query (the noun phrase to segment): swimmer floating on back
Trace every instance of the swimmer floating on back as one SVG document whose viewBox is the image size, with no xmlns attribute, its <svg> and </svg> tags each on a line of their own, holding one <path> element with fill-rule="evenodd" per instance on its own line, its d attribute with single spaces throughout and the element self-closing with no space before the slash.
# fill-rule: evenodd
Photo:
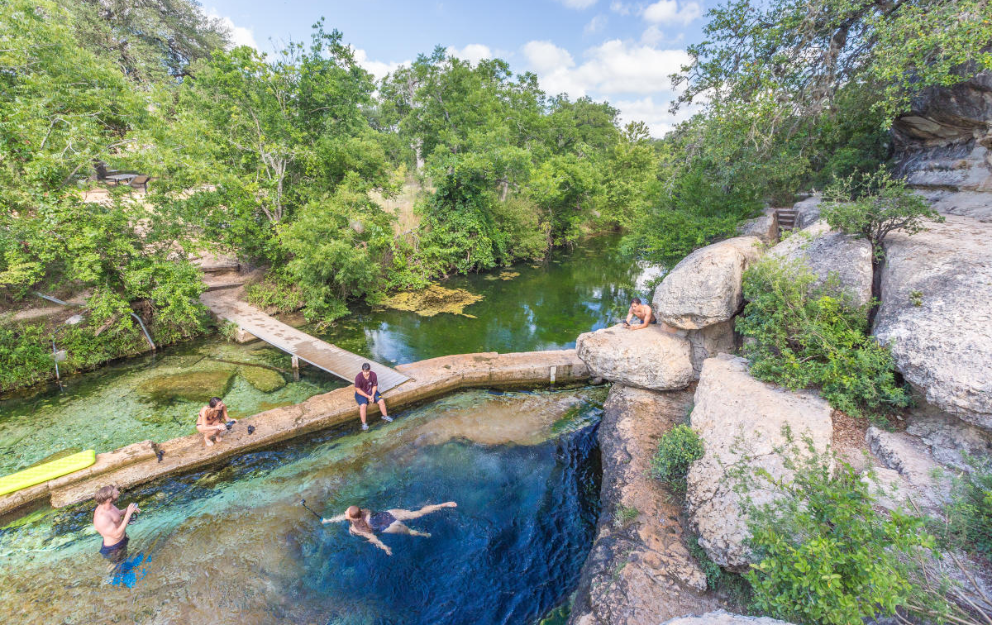
<svg viewBox="0 0 992 625">
<path fill-rule="evenodd" d="M 337 522 L 348 521 L 350 525 L 349 531 L 353 534 L 364 538 L 387 553 L 392 556 L 392 550 L 376 537 L 376 533 L 404 534 L 429 538 L 431 534 L 410 529 L 402 521 L 415 519 L 445 508 L 452 508 L 457 507 L 456 502 L 447 502 L 439 504 L 425 506 L 417 511 L 413 511 L 401 509 L 392 509 L 381 512 L 374 512 L 368 509 L 363 509 L 353 505 L 348 508 L 345 513 L 328 519 L 320 519 L 324 524 Z"/>
</svg>

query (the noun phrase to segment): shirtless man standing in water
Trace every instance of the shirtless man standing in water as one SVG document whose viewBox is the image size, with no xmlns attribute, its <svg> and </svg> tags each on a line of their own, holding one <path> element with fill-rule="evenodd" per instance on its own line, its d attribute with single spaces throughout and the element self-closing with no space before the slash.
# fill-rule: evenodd
<svg viewBox="0 0 992 625">
<path fill-rule="evenodd" d="M 96 530 L 102 537 L 101 555 L 115 564 L 120 562 L 126 557 L 128 538 L 126 534 L 127 526 L 134 514 L 140 512 L 136 504 L 130 503 L 124 512 L 114 505 L 120 495 L 120 489 L 115 485 L 108 485 L 100 488 L 94 498 L 97 504 L 94 514 L 93 524 Z"/>
<path fill-rule="evenodd" d="M 392 550 L 376 537 L 376 533 L 389 533 L 404 534 L 429 538 L 431 534 L 414 530 L 406 526 L 402 521 L 415 519 L 445 508 L 452 508 L 457 507 L 456 501 L 433 505 L 427 505 L 417 511 L 413 511 L 401 509 L 392 509 L 382 512 L 373 512 L 368 509 L 362 509 L 357 506 L 350 506 L 345 513 L 328 519 L 320 520 L 325 524 L 344 521 L 348 521 L 350 533 L 364 538 L 391 556 Z"/>
</svg>

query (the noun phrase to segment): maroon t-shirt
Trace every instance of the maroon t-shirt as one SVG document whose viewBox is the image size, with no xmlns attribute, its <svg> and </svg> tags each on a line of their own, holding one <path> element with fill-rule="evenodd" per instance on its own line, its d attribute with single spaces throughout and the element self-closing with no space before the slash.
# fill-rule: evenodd
<svg viewBox="0 0 992 625">
<path fill-rule="evenodd" d="M 370 372 L 367 380 L 361 371 L 355 378 L 355 387 L 361 390 L 368 395 L 372 395 L 372 388 L 378 386 L 377 377 L 374 372 Z"/>
</svg>

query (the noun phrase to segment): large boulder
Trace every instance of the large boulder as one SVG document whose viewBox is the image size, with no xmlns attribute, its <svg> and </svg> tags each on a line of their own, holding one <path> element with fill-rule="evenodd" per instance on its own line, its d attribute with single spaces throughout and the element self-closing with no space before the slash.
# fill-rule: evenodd
<svg viewBox="0 0 992 625">
<path fill-rule="evenodd" d="M 693 379 L 693 370 L 691 360 L 691 346 L 688 339 L 665 331 L 656 324 L 640 330 L 627 329 L 622 324 L 580 335 L 576 345 L 578 356 L 585 362 L 593 376 L 649 390 L 673 390 L 685 388 Z"/>
<path fill-rule="evenodd" d="M 698 329 L 731 319 L 743 306 L 742 277 L 744 270 L 759 258 L 761 251 L 761 241 L 755 237 L 736 237 L 698 249 L 679 262 L 656 289 L 653 301 L 656 312 L 661 320 L 674 327 L 689 330 Z"/>
<path fill-rule="evenodd" d="M 992 430 L 992 224 L 979 222 L 964 217 L 948 216 L 946 223 L 929 225 L 929 230 L 912 236 L 897 232 L 890 235 L 884 243 L 887 257 L 881 276 L 881 307 L 875 321 L 874 335 L 882 342 L 890 344 L 896 366 L 908 382 L 924 396 L 927 403 L 987 430 Z"/>
<path fill-rule="evenodd" d="M 885 468 L 895 472 L 901 479 L 896 482 L 881 472 L 882 481 L 892 486 L 897 486 L 899 493 L 895 500 L 911 496 L 917 504 L 930 510 L 938 510 L 942 504 L 946 502 L 946 490 L 941 487 L 941 480 L 936 476 L 940 474 L 941 467 L 934 460 L 929 450 L 922 440 L 904 432 L 890 432 L 871 426 L 867 431 L 865 441 L 872 452 Z"/>
<path fill-rule="evenodd" d="M 699 543 L 711 560 L 723 567 L 741 570 L 749 564 L 750 552 L 744 542 L 749 536 L 747 515 L 740 503 L 740 495 L 735 489 L 739 479 L 727 469 L 735 466 L 753 470 L 764 469 L 777 478 L 788 479 L 789 473 L 778 450 L 786 443 L 785 427 L 796 437 L 808 435 L 819 452 L 825 452 L 832 439 L 831 409 L 828 403 L 813 393 L 793 392 L 756 380 L 749 374 L 747 362 L 742 358 L 723 354 L 705 361 L 695 395 L 690 424 L 704 442 L 704 456 L 691 466 L 688 476 L 687 504 L 691 522 L 699 535 Z M 759 487 L 748 492 L 756 506 L 772 501 L 777 494 Z"/>
<path fill-rule="evenodd" d="M 737 234 L 740 236 L 753 236 L 758 238 L 763 242 L 767 244 L 773 244 L 779 240 L 779 227 L 776 209 L 772 208 L 767 208 L 761 216 L 744 221 L 737 227 Z"/>
<path fill-rule="evenodd" d="M 787 238 L 769 251 L 770 255 L 786 259 L 802 261 L 817 277 L 817 284 L 827 283 L 832 274 L 838 278 L 841 291 L 838 295 L 844 296 L 857 306 L 865 305 L 871 298 L 873 274 L 871 245 L 864 239 L 859 239 L 831 230 L 828 224 L 821 220 Z"/>
<path fill-rule="evenodd" d="M 696 380 L 698 378 L 705 360 L 722 353 L 733 354 L 737 349 L 737 338 L 734 331 L 734 320 L 728 320 L 697 330 L 677 331 L 684 334 L 691 344 L 691 360 Z"/>
<path fill-rule="evenodd" d="M 687 616 L 674 619 L 665 622 L 661 625 L 788 625 L 788 622 L 783 621 L 767 617 L 753 617 L 730 613 L 723 610 L 719 610 L 698 616 Z"/>
<path fill-rule="evenodd" d="M 808 227 L 820 220 L 820 206 L 822 202 L 822 194 L 815 194 L 793 205 L 793 209 L 797 211 L 794 228 L 798 229 L 803 229 Z"/>
<path fill-rule="evenodd" d="M 663 434 L 684 419 L 692 400 L 691 392 L 660 392 L 641 390 L 617 384 L 612 387 L 605 403 L 598 434 L 603 468 L 603 480 L 600 492 L 601 507 L 595 540 L 584 565 L 571 612 L 572 625 L 625 625 L 656 624 L 678 616 L 709 611 L 719 607 L 718 601 L 706 591 L 706 576 L 689 550 L 686 532 L 679 521 L 681 507 L 678 500 L 663 482 L 652 477 L 651 459 Z"/>
</svg>

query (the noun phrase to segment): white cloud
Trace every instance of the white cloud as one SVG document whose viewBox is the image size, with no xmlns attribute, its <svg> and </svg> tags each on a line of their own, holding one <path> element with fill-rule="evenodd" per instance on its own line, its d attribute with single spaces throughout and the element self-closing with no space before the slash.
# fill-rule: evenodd
<svg viewBox="0 0 992 625">
<path fill-rule="evenodd" d="M 651 136 L 660 138 L 673 129 L 676 124 L 690 117 L 694 111 L 694 107 L 683 107 L 675 116 L 669 112 L 670 102 L 666 101 L 656 102 L 651 95 L 643 98 L 634 100 L 622 100 L 612 101 L 611 104 L 620 110 L 620 117 L 621 123 L 626 124 L 632 121 L 644 121 L 648 126 Z"/>
<path fill-rule="evenodd" d="M 598 32 L 604 28 L 608 20 L 608 18 L 604 15 L 597 15 L 588 22 L 584 28 L 584 33 L 589 34 Z"/>
<path fill-rule="evenodd" d="M 376 80 L 380 80 L 385 76 L 401 67 L 412 65 L 409 60 L 398 62 L 386 62 L 370 60 L 365 50 L 354 48 L 353 51 L 355 62 L 374 76 Z"/>
<path fill-rule="evenodd" d="M 642 15 L 645 20 L 653 24 L 672 24 L 676 23 L 687 24 L 701 17 L 702 9 L 698 2 L 683 2 L 680 8 L 678 0 L 660 0 L 644 8 Z"/>
<path fill-rule="evenodd" d="M 226 16 L 222 16 L 214 9 L 210 9 L 207 13 L 207 18 L 220 20 L 223 26 L 229 30 L 231 38 L 231 48 L 245 45 L 257 49 L 258 47 L 252 29 L 235 25 L 232 19 Z"/>
<path fill-rule="evenodd" d="M 530 42 L 524 46 L 524 54 L 533 70 L 538 74 L 543 88 L 550 94 L 567 93 L 573 97 L 580 97 L 590 93 L 603 94 L 648 94 L 671 91 L 672 87 L 669 76 L 678 71 L 690 59 L 683 50 L 663 50 L 613 39 L 588 50 L 584 54 L 586 60 L 577 67 L 569 52 L 548 42 Z"/>
<path fill-rule="evenodd" d="M 460 49 L 453 47 L 448 47 L 446 51 L 450 55 L 469 62 L 476 65 L 480 60 L 493 58 L 492 50 L 489 47 L 482 44 L 470 44 Z"/>
<path fill-rule="evenodd" d="M 620 15 L 625 16 L 629 15 L 633 12 L 634 8 L 631 3 L 625 3 L 618 0 L 614 0 L 609 7 L 611 11 Z"/>
<path fill-rule="evenodd" d="M 568 8 L 578 10 L 582 10 L 587 8 L 595 4 L 598 0 L 556 0 L 561 4 Z"/>
<path fill-rule="evenodd" d="M 571 68 L 575 65 L 574 60 L 568 51 L 547 41 L 531 41 L 524 45 L 523 52 L 531 68 L 539 74 L 552 73 L 559 70 Z"/>
<path fill-rule="evenodd" d="M 657 25 L 650 25 L 642 34 L 641 39 L 641 43 L 652 47 L 656 47 L 661 45 L 670 46 L 680 44 L 684 39 L 684 33 L 680 33 L 674 38 L 668 37 L 662 29 Z"/>
</svg>

